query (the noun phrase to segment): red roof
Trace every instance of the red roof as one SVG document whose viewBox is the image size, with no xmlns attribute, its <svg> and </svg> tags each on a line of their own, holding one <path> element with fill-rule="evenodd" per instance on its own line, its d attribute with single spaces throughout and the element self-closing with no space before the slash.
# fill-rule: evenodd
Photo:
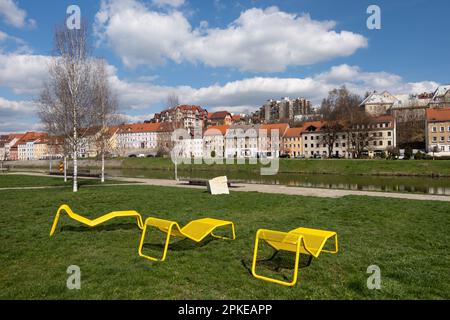
<svg viewBox="0 0 450 320">
<path fill-rule="evenodd" d="M 140 123 L 138 124 L 134 124 L 122 125 L 120 131 L 120 133 L 135 133 L 152 132 L 156 132 L 160 131 L 161 127 L 161 123 Z"/>
<path fill-rule="evenodd" d="M 302 124 L 305 132 L 307 128 L 311 127 L 315 127 L 318 129 L 315 131 L 320 131 L 320 129 L 327 123 L 324 121 L 309 121 Z"/>
<path fill-rule="evenodd" d="M 428 109 L 426 110 L 426 114 L 427 120 L 431 122 L 436 121 L 450 121 L 450 108 L 443 108 L 441 109 Z"/>
<path fill-rule="evenodd" d="M 303 126 L 298 128 L 289 128 L 287 129 L 285 134 L 285 138 L 299 137 L 304 130 Z"/>
<path fill-rule="evenodd" d="M 47 133 L 35 132 L 27 132 L 19 139 L 13 147 L 17 147 L 19 145 L 23 144 L 27 142 L 36 140 L 40 138 L 47 137 L 48 135 Z"/>
<path fill-rule="evenodd" d="M 231 116 L 231 114 L 229 112 L 225 111 L 217 111 L 219 112 L 209 113 L 208 114 L 208 118 L 211 119 L 216 119 L 221 120 L 226 118 L 224 117 Z"/>
<path fill-rule="evenodd" d="M 218 131 L 219 132 L 224 136 L 230 127 L 229 125 L 221 125 L 217 126 L 212 126 L 208 127 L 204 135 L 207 136 L 212 136 L 217 135 Z"/>
</svg>

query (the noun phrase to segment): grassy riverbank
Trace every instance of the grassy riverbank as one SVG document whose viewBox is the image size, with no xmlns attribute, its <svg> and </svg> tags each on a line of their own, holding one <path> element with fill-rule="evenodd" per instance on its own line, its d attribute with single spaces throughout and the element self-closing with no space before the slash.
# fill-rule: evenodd
<svg viewBox="0 0 450 320">
<path fill-rule="evenodd" d="M 450 209 L 449 203 L 363 197 L 349 197 L 334 199 L 251 193 L 233 192 L 229 195 L 211 196 L 203 190 L 129 185 L 105 188 L 96 187 L 82 188 L 75 194 L 66 188 L 42 190 L 0 191 L 2 210 L 0 217 L 0 270 L 0 299 L 429 299 L 450 299 L 450 276 L 448 272 L 450 244 L 448 213 Z M 178 238 L 170 247 L 167 259 L 164 263 L 151 262 L 138 256 L 137 249 L 141 232 L 133 219 L 118 219 L 92 229 L 83 226 L 63 215 L 53 238 L 49 238 L 49 232 L 57 207 L 66 202 L 78 213 L 93 218 L 114 210 L 137 210 L 145 218 L 151 216 L 175 220 L 184 225 L 191 220 L 207 216 L 235 221 L 237 240 L 229 241 L 208 239 L 199 246 Z M 340 252 L 336 255 L 323 254 L 309 266 L 300 269 L 299 282 L 295 287 L 289 288 L 261 281 L 252 277 L 249 271 L 255 234 L 258 228 L 270 228 L 287 231 L 299 226 L 333 230 L 339 234 Z M 262 263 L 260 272 L 270 275 L 280 274 L 288 278 L 292 271 L 292 255 L 282 254 L 273 261 Z M 367 290 L 367 268 L 371 265 L 378 265 L 381 270 L 382 290 Z M 66 283 L 68 275 L 66 271 L 71 264 L 81 267 L 81 290 L 67 290 Z M 146 253 L 158 255 L 161 251 L 162 234 L 153 230 L 146 244 Z M 34 177 L 36 183 L 48 185 L 48 178 Z"/>
<path fill-rule="evenodd" d="M 279 173 L 298 174 L 327 174 L 350 175 L 398 176 L 418 176 L 441 177 L 450 177 L 450 160 L 349 160 L 345 159 L 337 160 L 331 160 L 323 159 L 319 160 L 299 159 L 279 159 Z M 107 169 L 137 169 L 150 170 L 173 171 L 175 166 L 169 158 L 126 158 L 109 160 L 105 164 Z M 210 165 L 206 164 L 194 165 L 189 165 L 183 164 L 178 166 L 179 171 L 184 171 L 201 172 L 210 171 L 226 173 L 260 173 L 261 164 L 250 164 L 219 164 Z M 44 161 L 37 161 L 35 162 L 7 162 L 6 165 L 16 170 L 32 169 L 41 170 L 48 170 L 48 162 Z M 93 160 L 79 160 L 80 168 L 99 171 L 100 166 L 100 162 Z"/>
<path fill-rule="evenodd" d="M 446 176 L 450 177 L 450 160 L 445 160 L 436 161 L 428 160 L 348 160 L 344 159 L 338 160 L 329 160 L 323 159 L 319 160 L 279 159 L 279 173 L 320 174 L 364 175 L 381 175 L 404 176 Z M 123 160 L 121 168 L 126 169 L 174 170 L 174 166 L 170 159 L 156 158 L 128 158 Z M 212 165 L 203 164 L 199 165 L 180 165 L 178 170 L 237 172 L 250 172 L 259 173 L 262 164 L 251 165 L 247 164 L 220 165 L 216 164 Z"/>
</svg>

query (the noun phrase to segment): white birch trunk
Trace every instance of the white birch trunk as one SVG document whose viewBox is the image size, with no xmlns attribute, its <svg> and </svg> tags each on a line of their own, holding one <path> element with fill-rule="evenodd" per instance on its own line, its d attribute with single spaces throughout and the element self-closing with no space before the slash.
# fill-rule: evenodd
<svg viewBox="0 0 450 320">
<path fill-rule="evenodd" d="M 64 156 L 64 182 L 67 182 L 67 156 Z"/>
<path fill-rule="evenodd" d="M 102 152 L 102 157 L 101 162 L 102 160 L 101 175 L 101 182 L 104 183 L 105 181 L 105 155 L 103 150 Z"/>
<path fill-rule="evenodd" d="M 74 123 L 73 142 L 73 192 L 77 192 L 78 190 L 77 177 L 77 152 L 78 140 L 77 133 L 76 112 L 76 108 L 75 106 L 73 111 L 74 115 Z"/>
</svg>

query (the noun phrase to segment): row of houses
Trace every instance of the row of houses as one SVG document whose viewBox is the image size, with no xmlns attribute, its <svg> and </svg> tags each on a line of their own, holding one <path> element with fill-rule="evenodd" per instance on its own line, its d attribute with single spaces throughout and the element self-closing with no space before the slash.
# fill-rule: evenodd
<svg viewBox="0 0 450 320">
<path fill-rule="evenodd" d="M 367 134 L 362 149 L 371 157 L 385 153 L 396 147 L 396 128 L 394 118 L 390 116 L 373 117 L 366 128 L 362 127 L 349 130 L 343 127 L 342 132 L 334 132 L 332 142 L 326 138 L 330 133 L 325 129 L 329 123 L 325 121 L 305 121 L 301 127 L 292 127 L 287 123 L 240 125 L 228 125 L 212 126 L 207 129 L 202 136 L 193 137 L 189 139 L 179 140 L 179 157 L 209 157 L 212 151 L 215 156 L 229 158 L 238 158 L 277 157 L 282 156 L 311 158 L 328 157 L 350 158 L 355 156 L 354 151 L 359 139 L 352 139 L 351 135 L 365 133 Z"/>
<path fill-rule="evenodd" d="M 250 158 L 262 156 L 278 157 L 284 155 L 309 158 L 326 157 L 352 158 L 361 154 L 371 157 L 385 155 L 397 147 L 396 121 L 394 115 L 371 116 L 369 122 L 360 126 L 350 128 L 343 125 L 341 131 L 329 133 L 330 124 L 325 121 L 306 121 L 299 127 L 292 127 L 287 123 L 265 124 L 249 124 L 236 118 L 232 121 L 217 121 L 206 127 L 188 125 L 188 128 L 180 128 L 172 122 L 157 122 L 119 125 L 110 127 L 103 131 L 94 128 L 85 131 L 78 148 L 79 158 L 93 158 L 100 154 L 101 147 L 110 155 L 125 156 L 141 154 L 147 155 L 160 153 L 169 154 L 176 144 L 182 157 L 203 157 L 213 152 L 215 155 L 230 158 Z M 67 148 L 62 137 L 52 137 L 45 133 L 35 132 L 28 132 L 24 134 L 12 134 L 0 136 L 0 160 L 36 160 L 62 157 Z M 427 108 L 425 125 L 426 139 L 426 151 L 441 156 L 450 156 L 450 107 Z M 186 135 L 181 139 L 173 140 L 173 134 L 176 129 L 186 129 Z M 224 119 L 233 116 L 226 114 Z"/>
</svg>

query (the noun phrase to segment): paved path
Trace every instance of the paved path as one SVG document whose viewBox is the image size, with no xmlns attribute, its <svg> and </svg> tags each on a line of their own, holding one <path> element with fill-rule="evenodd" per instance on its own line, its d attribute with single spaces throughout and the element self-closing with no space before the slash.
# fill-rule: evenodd
<svg viewBox="0 0 450 320">
<path fill-rule="evenodd" d="M 363 191 L 314 188 L 292 187 L 277 185 L 251 184 L 239 183 L 235 183 L 231 189 L 231 191 L 245 192 L 257 192 L 275 194 L 297 195 L 314 197 L 337 198 L 353 195 L 356 196 L 367 196 L 419 200 L 450 202 L 450 196 L 445 196 L 421 194 L 399 193 Z M 150 179 L 134 178 L 113 178 L 118 181 L 138 182 L 141 184 L 157 186 L 196 188 L 205 189 L 205 187 L 193 186 L 173 180 Z"/>
<path fill-rule="evenodd" d="M 446 196 L 422 194 L 401 193 L 345 190 L 314 188 L 292 187 L 277 185 L 249 184 L 241 183 L 235 183 L 231 189 L 234 192 L 256 192 L 274 194 L 296 195 L 305 196 L 331 198 L 338 198 L 348 196 L 366 196 L 405 199 L 414 200 L 450 202 L 450 196 Z M 206 189 L 202 186 L 193 186 L 186 183 L 180 182 L 174 180 L 152 179 L 136 178 L 114 177 L 112 179 L 118 182 L 134 182 L 130 184 L 89 185 L 83 187 L 103 187 L 126 186 L 146 185 L 157 186 L 175 187 L 201 189 Z M 10 174 L 44 176 L 49 175 L 36 173 L 22 173 L 8 173 Z M 33 189 L 54 188 L 56 187 L 32 187 L 28 188 L 6 188 L 9 189 Z"/>
</svg>

